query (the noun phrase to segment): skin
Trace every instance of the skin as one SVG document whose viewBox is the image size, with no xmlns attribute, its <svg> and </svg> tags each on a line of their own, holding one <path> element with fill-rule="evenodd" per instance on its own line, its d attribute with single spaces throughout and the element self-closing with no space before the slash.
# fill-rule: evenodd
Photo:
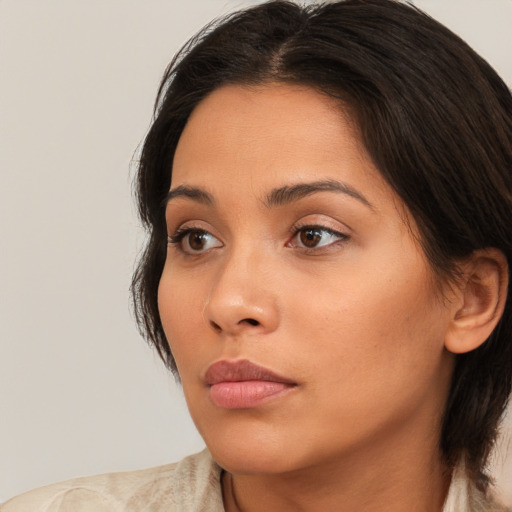
<svg viewBox="0 0 512 512">
<path fill-rule="evenodd" d="M 307 87 L 270 84 L 256 87 L 226 86 L 215 91 L 196 107 L 179 141 L 174 159 L 171 192 L 193 186 L 211 197 L 210 203 L 203 197 L 178 194 L 169 200 L 166 213 L 170 243 L 159 289 L 159 306 L 163 326 L 175 358 L 190 412 L 214 459 L 227 471 L 222 479 L 226 510 L 263 511 L 383 511 L 425 511 L 441 510 L 449 482 L 437 448 L 441 415 L 446 401 L 454 357 L 443 347 L 453 313 L 442 296 L 415 236 L 415 225 L 402 202 L 384 181 L 364 149 L 353 123 L 337 102 Z M 213 404 L 204 377 L 209 365 L 222 359 L 246 359 L 293 380 L 295 388 L 254 408 L 226 409 Z M 271 191 L 293 185 L 332 182 L 342 183 L 346 190 L 316 190 L 302 197 L 290 197 L 282 204 L 268 204 Z M 304 247 L 307 233 L 304 226 L 317 226 L 311 247 Z M 196 230 L 179 238 L 177 230 Z"/>
</svg>

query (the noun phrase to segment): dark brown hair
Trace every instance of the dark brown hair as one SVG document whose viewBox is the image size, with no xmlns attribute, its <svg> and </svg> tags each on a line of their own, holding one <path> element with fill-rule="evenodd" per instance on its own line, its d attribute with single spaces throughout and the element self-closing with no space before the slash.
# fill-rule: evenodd
<svg viewBox="0 0 512 512">
<path fill-rule="evenodd" d="M 414 7 L 392 0 L 348 0 L 304 7 L 285 1 L 272 1 L 234 14 L 206 28 L 183 48 L 165 72 L 156 102 L 154 122 L 144 142 L 136 181 L 140 215 L 149 232 L 149 240 L 131 284 L 136 316 L 140 329 L 170 369 L 177 370 L 160 321 L 157 302 L 157 290 L 166 254 L 166 232 L 163 203 L 170 186 L 174 151 L 189 116 L 200 101 L 217 88 L 227 84 L 258 84 L 275 81 L 307 85 L 337 98 L 347 105 L 359 126 L 365 146 L 381 174 L 407 205 L 419 228 L 422 246 L 435 272 L 444 280 L 454 277 L 455 262 L 481 248 L 493 247 L 502 251 L 510 262 L 512 245 L 512 95 L 493 69 L 455 34 Z M 484 468 L 512 387 L 512 329 L 511 302 L 507 300 L 504 314 L 496 330 L 481 347 L 469 353 L 458 355 L 443 421 L 440 448 L 448 464 L 453 465 L 464 455 L 470 476 L 483 490 L 487 484 Z"/>
</svg>

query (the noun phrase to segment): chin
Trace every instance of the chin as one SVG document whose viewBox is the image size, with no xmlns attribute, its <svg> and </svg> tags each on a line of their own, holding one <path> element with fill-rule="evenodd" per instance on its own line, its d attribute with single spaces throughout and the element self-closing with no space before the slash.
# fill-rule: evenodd
<svg viewBox="0 0 512 512">
<path fill-rule="evenodd" d="M 255 449 L 238 450 L 234 445 L 225 449 L 210 449 L 213 458 L 223 469 L 232 474 L 237 475 L 269 475 L 284 474 L 298 469 L 295 461 L 287 459 L 283 450 Z"/>
<path fill-rule="evenodd" d="M 295 470 L 301 465 L 296 449 L 291 450 L 286 448 L 286 443 L 272 435 L 264 432 L 246 431 L 233 425 L 232 429 L 226 429 L 220 434 L 208 432 L 200 432 L 214 460 L 225 470 L 233 474 L 240 475 L 273 474 L 280 474 Z"/>
</svg>

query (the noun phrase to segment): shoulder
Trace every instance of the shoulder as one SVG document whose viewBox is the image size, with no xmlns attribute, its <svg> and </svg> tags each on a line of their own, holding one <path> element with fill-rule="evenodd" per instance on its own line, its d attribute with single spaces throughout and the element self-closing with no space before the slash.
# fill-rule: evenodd
<svg viewBox="0 0 512 512">
<path fill-rule="evenodd" d="M 223 511 L 220 484 L 220 469 L 211 458 L 210 453 L 206 450 L 198 454 L 190 456 L 177 463 L 143 470 L 108 474 L 79 478 L 33 490 L 12 499 L 0 507 L 2 512 L 135 512 L 147 510 L 171 512 L 177 509 L 191 511 L 208 510 L 214 512 Z"/>
</svg>

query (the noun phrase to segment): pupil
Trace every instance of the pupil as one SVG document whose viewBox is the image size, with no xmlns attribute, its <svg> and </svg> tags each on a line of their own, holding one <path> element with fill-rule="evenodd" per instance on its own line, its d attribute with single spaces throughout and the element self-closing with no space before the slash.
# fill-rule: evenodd
<svg viewBox="0 0 512 512">
<path fill-rule="evenodd" d="M 300 236 L 302 244 L 307 247 L 311 248 L 316 246 L 321 240 L 321 234 L 319 231 L 312 229 L 302 231 Z"/>
<path fill-rule="evenodd" d="M 189 240 L 190 247 L 194 250 L 200 250 L 204 247 L 205 241 L 205 233 L 199 232 L 194 232 L 196 233 L 191 233 Z"/>
</svg>

